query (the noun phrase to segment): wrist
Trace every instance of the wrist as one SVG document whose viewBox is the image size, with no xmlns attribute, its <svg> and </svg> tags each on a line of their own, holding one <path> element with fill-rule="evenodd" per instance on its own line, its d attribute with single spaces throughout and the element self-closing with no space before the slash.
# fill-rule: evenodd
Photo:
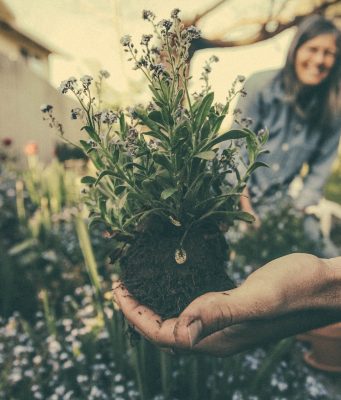
<svg viewBox="0 0 341 400">
<path fill-rule="evenodd" d="M 341 257 L 330 259 L 321 259 L 315 256 L 307 254 L 295 254 L 287 256 L 288 268 L 291 260 L 295 264 L 292 272 L 296 277 L 285 285 L 280 284 L 277 286 L 283 288 L 279 290 L 280 308 L 286 312 L 293 312 L 309 310 L 341 310 Z M 284 277 L 281 281 L 283 283 Z"/>
<path fill-rule="evenodd" d="M 337 309 L 341 311 L 341 257 L 334 257 L 336 258 L 327 259 L 323 260 L 325 264 L 328 271 L 328 283 L 326 287 L 326 291 L 327 297 L 326 302 L 327 302 L 326 306 L 331 309 Z"/>
</svg>

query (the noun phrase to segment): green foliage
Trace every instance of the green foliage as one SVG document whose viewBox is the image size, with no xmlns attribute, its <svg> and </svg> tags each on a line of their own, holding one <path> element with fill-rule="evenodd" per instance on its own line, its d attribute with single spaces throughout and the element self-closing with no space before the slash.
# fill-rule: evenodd
<svg viewBox="0 0 341 400">
<path fill-rule="evenodd" d="M 158 41 L 158 47 L 151 45 L 152 35 L 142 35 L 140 51 L 134 46 L 129 35 L 122 38 L 121 42 L 135 68 L 141 71 L 148 82 L 152 100 L 147 108 L 139 106 L 126 112 L 122 110 L 103 110 L 93 93 L 92 78 L 86 75 L 78 81 L 75 77 L 63 82 L 60 89 L 64 93 L 71 91 L 79 101 L 80 108 L 71 112 L 74 119 L 81 115 L 85 121 L 82 131 L 88 136 L 88 140 L 80 140 L 80 146 L 96 167 L 95 176 L 85 176 L 81 182 L 87 186 L 87 193 L 84 199 L 89 209 L 92 222 L 102 221 L 114 232 L 123 233 L 122 237 L 132 237 L 138 225 L 149 215 L 156 214 L 163 218 L 178 222 L 184 229 L 184 236 L 195 225 L 204 221 L 214 223 L 239 219 L 251 222 L 253 218 L 238 211 L 238 197 L 250 175 L 256 168 L 266 165 L 256 161 L 266 140 L 266 135 L 258 136 L 248 129 L 233 130 L 220 134 L 220 127 L 228 111 L 230 102 L 240 90 L 236 87 L 243 82 L 244 77 L 238 77 L 227 97 L 224 105 L 214 104 L 214 94 L 207 83 L 211 63 L 218 60 L 213 56 L 205 66 L 202 78 L 204 85 L 201 93 L 190 96 L 188 89 L 189 79 L 188 51 L 192 40 L 198 38 L 201 33 L 194 27 L 185 27 L 175 13 L 170 19 L 155 23 L 153 17 L 145 18 L 151 22 Z M 245 173 L 240 175 L 239 165 L 244 163 L 240 155 L 240 147 L 246 143 L 249 163 L 243 166 Z M 103 71 L 95 83 L 95 89 L 99 90 L 103 77 Z M 225 180 L 228 173 L 231 177 L 230 184 Z"/>
<path fill-rule="evenodd" d="M 75 286 L 88 281 L 88 277 L 84 268 L 82 255 L 73 218 L 80 213 L 76 206 L 78 202 L 80 189 L 79 179 L 73 171 L 67 169 L 61 164 L 54 160 L 47 166 L 43 166 L 34 154 L 28 157 L 28 166 L 24 171 L 10 174 L 4 170 L 0 176 L 0 201 L 3 206 L 0 209 L 0 249 L 3 255 L 3 260 L 0 270 L 1 281 L 0 302 L 0 315 L 9 316 L 15 310 L 20 310 L 23 316 L 28 319 L 32 318 L 38 306 L 38 293 L 42 290 L 48 290 L 53 305 L 59 313 L 60 305 L 65 292 L 74 290 Z M 108 243 L 103 243 L 100 253 L 102 270 Z M 93 229 L 92 234 L 92 240 L 96 245 L 101 234 L 98 229 Z"/>
</svg>

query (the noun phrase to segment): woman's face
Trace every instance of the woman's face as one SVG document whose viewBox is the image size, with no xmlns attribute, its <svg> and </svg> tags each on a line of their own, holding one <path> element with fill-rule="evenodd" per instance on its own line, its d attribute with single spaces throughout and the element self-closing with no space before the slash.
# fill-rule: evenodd
<svg viewBox="0 0 341 400">
<path fill-rule="evenodd" d="M 321 34 L 307 41 L 301 46 L 298 49 L 296 53 L 295 64 L 295 70 L 298 80 L 304 85 L 314 86 L 320 84 L 323 80 L 327 78 L 335 62 L 337 50 L 335 35 L 331 33 L 329 34 Z"/>
</svg>

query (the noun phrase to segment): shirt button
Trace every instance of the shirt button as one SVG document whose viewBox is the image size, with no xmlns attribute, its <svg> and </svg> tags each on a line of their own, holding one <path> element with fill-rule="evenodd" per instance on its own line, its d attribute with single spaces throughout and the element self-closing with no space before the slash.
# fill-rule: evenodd
<svg viewBox="0 0 341 400">
<path fill-rule="evenodd" d="M 289 144 L 287 143 L 283 143 L 281 147 L 283 152 L 287 152 L 289 149 Z"/>
<path fill-rule="evenodd" d="M 278 163 L 274 163 L 272 166 L 272 170 L 275 172 L 278 172 L 280 168 L 280 165 Z"/>
</svg>

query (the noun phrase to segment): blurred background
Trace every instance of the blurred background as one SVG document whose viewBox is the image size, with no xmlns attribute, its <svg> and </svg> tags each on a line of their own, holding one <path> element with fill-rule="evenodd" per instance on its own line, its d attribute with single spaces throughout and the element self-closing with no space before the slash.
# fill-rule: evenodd
<svg viewBox="0 0 341 400">
<path fill-rule="evenodd" d="M 51 156 L 53 135 L 47 134 L 39 116 L 39 106 L 44 103 L 53 103 L 64 123 L 67 131 L 71 136 L 75 128 L 66 117 L 70 104 L 55 91 L 61 81 L 71 76 L 87 74 L 95 75 L 102 67 L 111 73 L 106 92 L 106 99 L 117 105 L 127 105 L 133 102 L 146 101 L 143 77 L 131 69 L 118 39 L 129 32 L 137 42 L 142 34 L 151 30 L 149 24 L 141 19 L 142 8 L 153 9 L 159 19 L 166 18 L 175 6 L 181 9 L 181 17 L 189 24 L 194 23 L 202 30 L 203 38 L 199 43 L 191 63 L 191 72 L 193 76 L 193 92 L 200 83 L 199 78 L 204 61 L 214 54 L 221 59 L 212 72 L 211 83 L 218 102 L 224 99 L 232 82 L 238 74 L 247 76 L 256 71 L 280 67 L 284 63 L 286 52 L 296 26 L 304 15 L 319 11 L 332 16 L 337 14 L 339 9 L 338 2 L 305 0 L 299 1 L 269 0 L 219 1 L 197 0 L 194 5 L 182 0 L 163 3 L 158 1 L 110 0 L 101 0 L 95 3 L 89 0 L 60 0 L 52 2 L 41 0 L 24 1 L 20 0 L 0 0 L 1 30 L 1 76 L 0 87 L 2 95 L 0 137 L 13 136 L 15 146 L 33 140 L 39 142 L 41 157 L 47 159 Z"/>
<path fill-rule="evenodd" d="M 214 65 L 210 79 L 216 101 L 223 101 L 237 75 L 249 76 L 256 71 L 281 67 L 297 25 L 305 16 L 321 12 L 341 27 L 341 0 L 197 0 L 193 2 L 183 0 L 162 2 L 155 0 L 0 0 L 0 251 L 2 255 L 0 276 L 0 399 L 64 399 L 139 399 L 143 400 L 270 399 L 341 399 L 340 376 L 334 371 L 323 371 L 303 362 L 308 349 L 293 338 L 224 360 L 215 360 L 202 357 L 169 357 L 142 340 L 127 336 L 121 315 L 113 309 L 110 289 L 112 280 L 116 278 L 117 266 L 110 264 L 111 243 L 103 237 L 103 229 L 88 230 L 84 210 L 79 209 L 82 176 L 91 168 L 82 155 L 65 146 L 42 119 L 41 104 L 53 104 L 56 118 L 63 124 L 66 136 L 72 140 L 80 138 L 78 121 L 70 120 L 70 109 L 76 106 L 74 100 L 58 91 L 59 83 L 71 76 L 96 75 L 101 68 L 112 74 L 105 82 L 103 98 L 105 104 L 114 108 L 149 102 L 146 84 L 140 71 L 133 71 L 120 44 L 120 37 L 129 33 L 137 44 L 142 33 L 150 33 L 150 25 L 141 18 L 143 8 L 152 10 L 159 19 L 168 18 L 172 9 L 180 7 L 182 20 L 201 29 L 203 37 L 195 42 L 191 61 L 192 93 L 201 86 L 200 75 L 205 61 L 213 54 L 219 57 L 219 63 Z M 289 210 L 280 210 L 270 221 L 264 221 L 262 237 L 248 236 L 244 241 L 240 235 L 232 250 L 230 272 L 238 282 L 256 268 L 275 257 L 295 251 L 315 251 L 311 244 L 305 242 L 300 218 Z M 341 165 L 339 157 L 335 162 L 324 192 L 328 207 L 320 210 L 326 234 L 341 247 Z"/>
</svg>

